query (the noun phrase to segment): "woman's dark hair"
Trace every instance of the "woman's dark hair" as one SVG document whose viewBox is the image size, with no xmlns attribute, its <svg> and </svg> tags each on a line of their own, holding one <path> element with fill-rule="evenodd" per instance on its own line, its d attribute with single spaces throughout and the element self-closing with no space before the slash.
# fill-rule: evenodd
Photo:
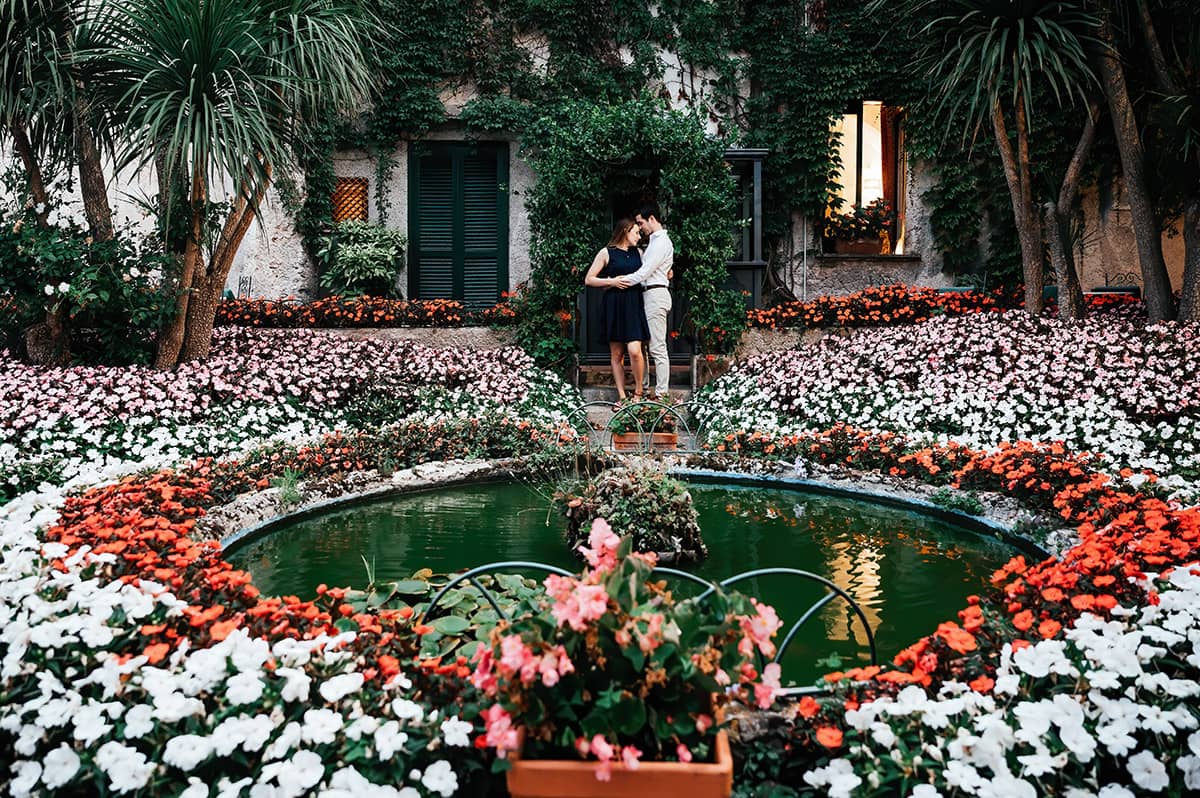
<svg viewBox="0 0 1200 798">
<path fill-rule="evenodd" d="M 635 222 L 631 219 L 626 217 L 622 217 L 616 221 L 612 236 L 607 246 L 610 247 L 622 247 L 626 246 L 625 236 L 631 228 L 635 226 Z"/>
</svg>

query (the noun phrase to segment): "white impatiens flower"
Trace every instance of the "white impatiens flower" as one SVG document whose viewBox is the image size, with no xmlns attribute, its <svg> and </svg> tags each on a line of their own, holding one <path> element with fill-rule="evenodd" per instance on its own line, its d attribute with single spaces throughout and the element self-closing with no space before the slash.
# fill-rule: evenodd
<svg viewBox="0 0 1200 798">
<path fill-rule="evenodd" d="M 378 758 L 385 761 L 392 758 L 397 752 L 401 751 L 408 739 L 407 733 L 400 730 L 399 722 L 393 720 L 389 720 L 380 725 L 373 734 Z"/>
<path fill-rule="evenodd" d="M 1136 785 L 1141 788 L 1153 792 L 1159 792 L 1169 786 L 1170 780 L 1166 768 L 1151 751 L 1142 751 L 1130 757 L 1127 763 L 1127 769 Z"/>
<path fill-rule="evenodd" d="M 324 766 L 320 755 L 313 751 L 302 750 L 296 752 L 285 766 L 280 768 L 276 776 L 279 786 L 278 794 L 283 798 L 295 798 L 303 794 L 316 785 L 324 778 L 325 772 Z"/>
<path fill-rule="evenodd" d="M 108 777 L 110 787 L 119 793 L 131 792 L 142 788 L 149 780 L 155 769 L 154 763 L 148 762 L 142 753 L 133 748 L 114 741 L 108 741 L 97 750 L 95 757 L 96 764 Z"/>
<path fill-rule="evenodd" d="M 364 682 L 363 673 L 353 672 L 336 676 L 322 683 L 318 691 L 324 700 L 331 703 L 335 702 L 344 697 L 360 690 Z"/>
<path fill-rule="evenodd" d="M 151 732 L 154 727 L 152 706 L 144 704 L 138 704 L 125 713 L 125 727 L 122 735 L 127 739 L 134 739 L 142 737 Z"/>
<path fill-rule="evenodd" d="M 25 798 L 31 795 L 42 774 L 42 766 L 35 762 L 25 760 L 14 763 L 11 781 L 9 785 L 12 795 L 21 798 Z"/>
<path fill-rule="evenodd" d="M 471 743 L 470 735 L 473 729 L 473 725 L 454 716 L 443 720 L 440 726 L 443 740 L 447 746 L 456 747 L 469 747 Z"/>
<path fill-rule="evenodd" d="M 281 692 L 282 699 L 289 702 L 296 701 L 301 702 L 308 701 L 311 679 L 304 671 L 294 668 L 280 668 L 275 671 L 276 675 L 282 677 L 286 680 Z"/>
<path fill-rule="evenodd" d="M 436 793 L 444 798 L 448 798 L 454 794 L 458 786 L 458 780 L 449 762 L 443 760 L 439 760 L 428 767 L 421 778 L 421 784 L 432 792 Z"/>
<path fill-rule="evenodd" d="M 244 672 L 235 675 L 227 681 L 225 694 L 228 701 L 236 706 L 254 703 L 260 699 L 264 691 L 265 686 L 261 678 L 255 672 Z"/>
<path fill-rule="evenodd" d="M 910 798 L 942 798 L 942 793 L 933 786 L 929 784 L 919 784 L 913 788 L 910 794 Z"/>
<path fill-rule="evenodd" d="M 44 765 L 43 781 L 48 788 L 54 789 L 70 782 L 78 771 L 80 764 L 80 759 L 77 753 L 70 747 L 62 743 L 58 748 L 51 751 L 45 756 Z"/>
<path fill-rule="evenodd" d="M 335 742 L 338 733 L 342 730 L 344 723 L 343 716 L 338 712 L 327 709 L 309 709 L 304 714 L 303 718 L 302 739 L 307 742 L 319 744 L 326 744 Z"/>
<path fill-rule="evenodd" d="M 424 710 L 420 704 L 404 698 L 397 698 L 392 703 L 392 710 L 398 719 L 419 722 L 424 716 Z"/>
<path fill-rule="evenodd" d="M 211 738 L 190 734 L 175 736 L 167 741 L 163 754 L 163 762 L 188 773 L 213 754 L 213 742 Z"/>
<path fill-rule="evenodd" d="M 193 776 L 188 778 L 188 785 L 179 796 L 179 798 L 208 798 L 210 793 L 208 785 L 198 778 Z"/>
</svg>

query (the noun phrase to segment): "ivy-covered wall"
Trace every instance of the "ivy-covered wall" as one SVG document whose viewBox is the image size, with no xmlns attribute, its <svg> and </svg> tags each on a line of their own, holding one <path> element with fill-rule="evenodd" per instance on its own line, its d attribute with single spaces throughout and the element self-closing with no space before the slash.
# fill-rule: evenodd
<svg viewBox="0 0 1200 798">
<path fill-rule="evenodd" d="M 821 219 L 840 167 L 829 125 L 854 101 L 871 98 L 905 109 L 910 182 L 906 188 L 912 245 L 924 255 L 926 282 L 947 270 L 1003 280 L 1015 262 L 1011 246 L 987 246 L 988 231 L 1003 242 L 1012 223 L 998 168 L 986 142 L 969 151 L 929 120 L 928 97 L 902 66 L 909 60 L 901 37 L 881 43 L 880 20 L 851 0 L 664 0 L 652 6 L 626 0 L 369 0 L 380 21 L 378 97 L 366 116 L 321 130 L 305 164 L 304 201 L 297 209 L 297 230 L 310 241 L 328 223 L 328 196 L 338 172 L 336 152 L 358 151 L 374 161 L 375 218 L 404 229 L 405 142 L 431 137 L 508 137 L 521 145 L 513 163 L 545 166 L 581 157 L 580 181 L 603 180 L 615 170 L 586 168 L 587 153 L 564 151 L 558 123 L 564 114 L 599 115 L 617 125 L 633 97 L 659 120 L 679 119 L 707 132 L 715 147 L 762 147 L 771 151 L 764 163 L 765 237 L 772 267 L 792 289 L 810 220 Z M 573 218 L 560 225 L 518 186 L 510 202 L 511 214 L 530 223 L 531 304 L 525 309 L 539 318 L 527 331 L 532 339 L 552 329 L 553 314 L 567 309 L 565 279 L 579 277 L 603 237 L 604 192 L 589 184 L 572 185 L 570 168 L 554 176 L 573 198 Z M 734 306 L 695 279 L 716 280 L 717 270 L 698 269 L 686 292 L 703 299 L 696 331 L 702 336 L 733 322 Z M 510 249 L 513 282 L 524 275 L 525 244 L 519 235 Z M 714 242 L 732 231 L 713 216 L 700 235 L 684 238 Z M 637 140 L 609 166 L 630 162 L 636 153 L 654 155 L 653 141 Z M 553 271 L 554 290 L 538 291 L 538 269 Z M 710 192 L 716 183 L 672 187 L 672 191 Z M 697 260 L 714 263 L 722 256 L 706 252 Z M 664 189 L 673 177 L 661 171 Z"/>
</svg>

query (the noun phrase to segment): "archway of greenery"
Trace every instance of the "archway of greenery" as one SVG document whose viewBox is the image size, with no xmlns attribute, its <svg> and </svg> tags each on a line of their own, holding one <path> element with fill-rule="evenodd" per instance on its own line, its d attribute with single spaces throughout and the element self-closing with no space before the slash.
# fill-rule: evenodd
<svg viewBox="0 0 1200 798">
<path fill-rule="evenodd" d="M 572 310 L 593 256 L 607 239 L 608 191 L 615 177 L 634 166 L 650 163 L 659 170 L 657 199 L 675 247 L 676 280 L 689 304 L 689 327 L 702 351 L 717 352 L 732 345 L 745 322 L 744 304 L 740 294 L 725 287 L 729 280 L 726 263 L 732 248 L 732 226 L 735 218 L 734 182 L 724 158 L 724 143 L 708 135 L 699 117 L 667 109 L 659 100 L 645 96 L 619 104 L 568 102 L 532 122 L 523 140 L 523 153 L 537 172 L 537 182 L 525 200 L 530 219 L 532 276 L 524 302 L 518 341 L 542 363 L 560 362 L 575 350 L 562 321 Z"/>
</svg>

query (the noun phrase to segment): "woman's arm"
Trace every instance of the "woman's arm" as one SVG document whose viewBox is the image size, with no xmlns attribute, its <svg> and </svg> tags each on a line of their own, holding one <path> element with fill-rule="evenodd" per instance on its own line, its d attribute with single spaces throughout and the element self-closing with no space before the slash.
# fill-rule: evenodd
<svg viewBox="0 0 1200 798">
<path fill-rule="evenodd" d="M 609 260 L 607 248 L 599 251 L 595 257 L 585 277 L 585 285 L 593 287 L 611 287 L 615 282 L 615 278 L 602 278 L 598 276 L 599 272 L 607 265 Z"/>
</svg>

